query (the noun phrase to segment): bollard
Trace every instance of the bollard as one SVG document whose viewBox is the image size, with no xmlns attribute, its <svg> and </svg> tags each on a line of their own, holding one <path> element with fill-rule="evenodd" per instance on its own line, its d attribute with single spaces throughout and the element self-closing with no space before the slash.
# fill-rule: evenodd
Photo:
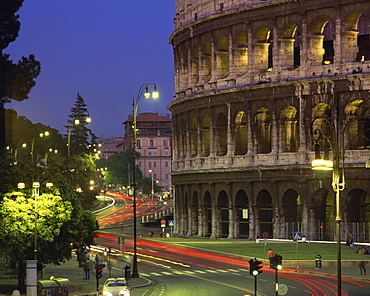
<svg viewBox="0 0 370 296">
<path fill-rule="evenodd" d="M 322 268 L 322 261 L 321 254 L 320 256 L 319 254 L 315 256 L 315 268 Z"/>
</svg>

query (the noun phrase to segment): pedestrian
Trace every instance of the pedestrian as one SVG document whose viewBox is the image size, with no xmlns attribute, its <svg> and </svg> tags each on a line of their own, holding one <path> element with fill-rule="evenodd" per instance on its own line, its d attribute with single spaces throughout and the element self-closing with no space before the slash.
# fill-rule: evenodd
<svg viewBox="0 0 370 296">
<path fill-rule="evenodd" d="M 261 241 L 260 236 L 257 236 L 256 241 L 256 243 L 260 243 Z"/>
<path fill-rule="evenodd" d="M 306 243 L 307 241 L 306 237 L 303 235 L 302 238 L 302 243 Z"/>
<path fill-rule="evenodd" d="M 90 272 L 92 267 L 92 263 L 90 259 L 87 259 L 85 262 L 84 267 L 83 265 L 84 274 L 84 278 L 82 279 L 90 279 Z"/>
<path fill-rule="evenodd" d="M 360 274 L 362 275 L 364 272 L 364 275 L 367 275 L 366 270 L 366 265 L 370 262 L 368 261 L 360 261 L 358 265 L 360 269 Z"/>
<path fill-rule="evenodd" d="M 275 256 L 275 255 L 271 248 L 270 248 L 267 253 L 267 256 L 270 257 L 270 258 Z"/>
</svg>

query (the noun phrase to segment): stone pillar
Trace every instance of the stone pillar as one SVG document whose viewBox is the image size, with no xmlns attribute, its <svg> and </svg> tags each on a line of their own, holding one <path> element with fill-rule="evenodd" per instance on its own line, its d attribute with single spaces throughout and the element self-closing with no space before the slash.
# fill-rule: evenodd
<svg viewBox="0 0 370 296">
<path fill-rule="evenodd" d="M 229 66 L 229 78 L 232 78 L 236 76 L 236 67 L 235 62 L 236 62 L 233 49 L 235 45 L 234 44 L 234 40 L 232 32 L 232 29 L 229 30 L 228 38 L 228 42 L 229 62 L 228 60 Z"/>
<path fill-rule="evenodd" d="M 26 290 L 27 296 L 37 296 L 37 260 L 26 260 Z"/>
<path fill-rule="evenodd" d="M 343 63 L 351 63 L 356 61 L 356 57 L 359 50 L 357 42 L 358 34 L 360 32 L 354 31 L 346 31 L 342 32 L 342 45 L 345 50 L 344 50 L 342 55 L 343 61 Z"/>
<path fill-rule="evenodd" d="M 277 60 L 280 70 L 286 70 L 293 69 L 294 67 L 294 45 L 295 39 L 280 39 L 279 42 L 279 59 L 277 59 Z"/>
<path fill-rule="evenodd" d="M 270 133 L 271 139 L 271 153 L 273 154 L 277 154 L 278 152 L 278 147 L 279 143 L 278 132 L 277 125 L 278 127 L 278 122 L 275 114 L 276 106 L 275 107 L 272 111 L 271 109 L 271 124 L 272 124 Z"/>
<path fill-rule="evenodd" d="M 218 77 L 217 65 L 216 56 L 216 49 L 215 38 L 213 33 L 212 31 L 211 38 L 211 81 L 216 81 Z"/>
<path fill-rule="evenodd" d="M 234 143 L 233 139 L 235 136 L 235 135 L 232 128 L 234 126 L 234 122 L 231 117 L 231 104 L 229 103 L 227 103 L 227 155 L 229 159 L 229 163 L 232 164 L 232 160 L 231 157 L 233 156 L 234 152 Z"/>
<path fill-rule="evenodd" d="M 188 41 L 187 43 L 186 41 L 187 55 L 187 63 L 188 73 L 187 78 L 186 87 L 190 87 L 194 86 L 193 83 L 193 75 L 192 58 L 192 51 L 191 46 Z"/>
<path fill-rule="evenodd" d="M 192 158 L 191 151 L 191 141 L 190 124 L 191 120 L 190 118 L 190 114 L 187 113 L 183 116 L 185 117 L 185 121 L 184 123 L 185 127 L 186 139 L 185 138 L 186 143 L 186 147 L 185 158 L 188 159 Z"/>
<path fill-rule="evenodd" d="M 268 59 L 269 57 L 268 50 L 270 43 L 268 42 L 264 42 L 262 43 L 254 43 L 254 68 L 256 72 L 266 72 L 268 68 Z"/>
<path fill-rule="evenodd" d="M 210 116 L 210 149 L 210 157 L 214 157 L 215 155 L 215 136 L 214 119 L 214 115 L 211 109 Z"/>
<path fill-rule="evenodd" d="M 249 219 L 249 239 L 253 240 L 256 239 L 257 233 L 255 227 L 255 211 L 254 204 L 253 187 L 251 183 L 250 183 L 246 185 L 246 192 L 248 197 L 248 201 Z"/>
<path fill-rule="evenodd" d="M 336 20 L 335 21 L 335 33 L 334 46 L 334 63 L 339 64 L 343 63 L 342 62 L 342 37 L 341 33 L 342 29 L 341 22 L 341 17 L 337 17 L 339 16 L 340 16 L 340 11 L 338 8 L 335 15 L 337 16 Z M 357 36 L 356 38 L 356 44 L 357 45 Z M 357 50 L 358 52 L 358 47 L 356 46 Z"/>
<path fill-rule="evenodd" d="M 247 120 L 247 131 L 248 135 L 247 144 L 248 145 L 247 150 L 247 155 L 254 155 L 255 153 L 255 151 L 253 143 L 253 136 L 252 123 L 253 121 L 250 108 L 247 108 L 246 112 Z M 248 105 L 247 107 L 249 107 Z"/>
<path fill-rule="evenodd" d="M 310 38 L 310 53 L 311 51 L 310 58 L 310 65 L 313 66 L 322 65 L 323 60 L 323 56 L 325 52 L 324 48 L 323 47 L 323 43 L 324 35 L 311 35 Z"/>
</svg>

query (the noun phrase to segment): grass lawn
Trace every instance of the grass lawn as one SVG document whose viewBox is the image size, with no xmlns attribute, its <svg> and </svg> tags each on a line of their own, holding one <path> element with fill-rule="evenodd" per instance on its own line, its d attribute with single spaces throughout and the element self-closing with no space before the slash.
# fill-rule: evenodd
<svg viewBox="0 0 370 296">
<path fill-rule="evenodd" d="M 284 260 L 314 260 L 316 255 L 320 254 L 323 260 L 336 260 L 337 252 L 336 253 L 337 247 L 336 243 L 301 243 L 281 241 L 269 241 L 265 244 L 263 241 L 258 244 L 253 241 L 227 240 L 216 240 L 194 239 L 184 239 L 175 238 L 171 239 L 158 239 L 167 243 L 173 243 L 179 246 L 188 246 L 240 255 L 267 259 L 267 251 L 271 248 L 276 253 L 283 256 Z M 360 255 L 351 247 L 341 244 L 342 256 L 342 260 L 352 260 L 356 261 L 361 260 L 370 260 L 369 255 Z"/>
</svg>

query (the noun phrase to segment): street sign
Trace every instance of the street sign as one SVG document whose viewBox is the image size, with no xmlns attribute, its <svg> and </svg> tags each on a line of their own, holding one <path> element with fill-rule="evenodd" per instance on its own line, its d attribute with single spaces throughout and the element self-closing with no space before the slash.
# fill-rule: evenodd
<svg viewBox="0 0 370 296">
<path fill-rule="evenodd" d="M 169 220 L 168 222 L 168 226 L 174 226 L 174 220 Z"/>
<path fill-rule="evenodd" d="M 165 225 L 166 224 L 166 220 L 164 219 L 161 220 L 161 225 Z"/>
<path fill-rule="evenodd" d="M 293 236 L 294 240 L 300 240 L 301 238 L 301 233 L 299 232 L 293 232 Z"/>
</svg>

